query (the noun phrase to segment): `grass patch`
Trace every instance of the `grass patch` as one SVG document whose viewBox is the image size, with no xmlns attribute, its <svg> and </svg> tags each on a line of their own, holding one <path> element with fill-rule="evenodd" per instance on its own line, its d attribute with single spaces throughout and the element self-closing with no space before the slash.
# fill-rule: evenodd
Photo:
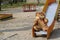
<svg viewBox="0 0 60 40">
<path fill-rule="evenodd" d="M 4 4 L 0 7 L 3 8 L 11 8 L 20 7 L 24 4 L 37 4 L 33 2 L 34 3 L 29 3 L 23 2 L 19 2 L 15 4 L 14 2 L 11 6 L 11 4 Z M 37 6 L 41 6 L 45 4 L 41 4 L 41 3 Z"/>
<path fill-rule="evenodd" d="M 59 4 L 60 4 L 60 0 L 59 0 Z"/>
<path fill-rule="evenodd" d="M 24 2 L 20 2 L 15 4 L 14 2 L 11 6 L 11 4 L 4 4 L 0 7 L 5 8 L 11 8 L 20 7 L 24 4 L 26 4 Z"/>
</svg>

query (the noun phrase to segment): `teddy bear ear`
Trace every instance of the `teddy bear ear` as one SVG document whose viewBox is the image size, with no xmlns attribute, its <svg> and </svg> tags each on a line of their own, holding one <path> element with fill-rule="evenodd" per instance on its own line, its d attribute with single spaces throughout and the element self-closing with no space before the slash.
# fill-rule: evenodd
<svg viewBox="0 0 60 40">
<path fill-rule="evenodd" d="M 38 14 L 40 14 L 40 12 L 36 12 L 36 16 Z"/>
<path fill-rule="evenodd" d="M 45 12 L 40 12 L 44 15 L 45 15 Z"/>
</svg>

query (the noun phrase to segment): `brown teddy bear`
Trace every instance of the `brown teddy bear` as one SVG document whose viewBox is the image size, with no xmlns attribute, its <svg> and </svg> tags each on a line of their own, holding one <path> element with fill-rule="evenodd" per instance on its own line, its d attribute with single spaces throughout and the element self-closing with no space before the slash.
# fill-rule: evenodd
<svg viewBox="0 0 60 40">
<path fill-rule="evenodd" d="M 45 15 L 42 11 L 41 13 L 37 12 L 36 14 L 36 18 L 34 22 L 34 29 L 37 31 L 43 29 L 41 30 L 47 31 L 48 30 L 48 26 L 47 25 L 48 21 L 45 17 Z"/>
</svg>

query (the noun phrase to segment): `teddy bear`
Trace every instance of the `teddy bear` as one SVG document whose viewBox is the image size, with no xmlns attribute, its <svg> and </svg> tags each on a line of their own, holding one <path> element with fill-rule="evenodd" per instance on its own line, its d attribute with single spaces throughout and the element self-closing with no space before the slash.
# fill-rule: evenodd
<svg viewBox="0 0 60 40">
<path fill-rule="evenodd" d="M 37 31 L 41 30 L 46 31 L 48 30 L 48 25 L 47 27 L 48 20 L 49 19 L 45 18 L 45 16 L 44 12 L 37 12 L 36 15 L 36 17 L 34 21 L 34 25 L 33 25 L 35 30 Z"/>
</svg>

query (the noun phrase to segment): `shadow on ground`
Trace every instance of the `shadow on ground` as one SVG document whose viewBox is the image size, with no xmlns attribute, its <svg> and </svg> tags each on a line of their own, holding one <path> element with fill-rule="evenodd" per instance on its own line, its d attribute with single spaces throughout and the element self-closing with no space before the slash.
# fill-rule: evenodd
<svg viewBox="0 0 60 40">
<path fill-rule="evenodd" d="M 60 38 L 60 28 L 56 28 L 58 29 L 54 29 L 50 38 L 51 39 L 53 39 Z"/>
<path fill-rule="evenodd" d="M 26 27 L 15 29 L 10 29 L 0 30 L 0 32 L 7 32 L 18 31 L 27 31 L 31 29 L 33 27 L 31 26 L 27 27 Z"/>
<path fill-rule="evenodd" d="M 15 19 L 15 17 L 11 17 L 9 18 L 9 17 L 4 19 L 0 19 L 0 21 L 5 21 Z"/>
</svg>

